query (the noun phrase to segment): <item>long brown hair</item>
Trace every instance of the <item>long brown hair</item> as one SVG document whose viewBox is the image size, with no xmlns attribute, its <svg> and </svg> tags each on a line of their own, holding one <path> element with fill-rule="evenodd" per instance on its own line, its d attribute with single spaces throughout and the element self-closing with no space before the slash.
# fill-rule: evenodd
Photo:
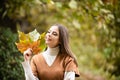
<svg viewBox="0 0 120 80">
<path fill-rule="evenodd" d="M 75 56 L 71 50 L 69 44 L 69 36 L 67 28 L 60 24 L 56 24 L 52 26 L 57 26 L 59 30 L 59 35 L 60 33 L 59 37 L 60 45 L 60 51 L 61 53 L 65 53 L 72 57 L 75 61 L 75 62 L 78 66 L 77 60 Z"/>
</svg>

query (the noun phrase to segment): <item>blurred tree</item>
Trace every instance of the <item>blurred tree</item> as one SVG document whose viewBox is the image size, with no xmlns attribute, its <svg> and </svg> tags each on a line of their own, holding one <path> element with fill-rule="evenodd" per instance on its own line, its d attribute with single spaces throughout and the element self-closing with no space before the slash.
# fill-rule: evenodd
<svg viewBox="0 0 120 80">
<path fill-rule="evenodd" d="M 104 0 L 100 1 L 93 0 L 89 1 L 88 1 L 85 6 L 83 4 L 83 7 L 89 15 L 91 15 L 94 20 L 97 21 L 96 27 L 95 31 L 96 30 L 97 39 L 98 45 L 99 50 L 103 52 L 103 53 L 106 58 L 106 62 L 104 66 L 105 66 L 105 70 L 110 72 L 113 75 L 120 76 L 120 70 L 119 72 L 120 66 L 119 62 L 120 60 L 120 35 L 119 37 L 120 31 L 120 20 L 119 22 L 120 16 L 120 1 L 118 0 Z M 85 1 L 87 0 L 83 0 Z M 89 6 L 86 6 L 87 5 Z"/>
<path fill-rule="evenodd" d="M 3 80 L 21 80 L 21 79 L 23 80 L 24 79 L 23 75 L 24 77 L 23 70 L 21 65 L 21 61 L 24 59 L 22 59 L 22 55 L 20 54 L 16 48 L 15 44 L 14 44 L 17 39 L 17 35 L 11 32 L 10 28 L 0 28 L 0 36 L 1 34 L 0 39 L 0 79 Z"/>
<path fill-rule="evenodd" d="M 118 0 L 114 0 L 107 2 L 105 6 L 107 9 L 111 11 L 114 17 L 115 18 L 110 21 L 109 22 L 106 18 L 105 22 L 106 20 L 106 25 L 109 27 L 107 27 L 109 32 L 107 33 L 110 33 L 105 36 L 108 36 L 107 42 L 108 41 L 105 46 L 107 48 L 104 49 L 104 53 L 107 54 L 108 54 L 107 59 L 107 61 L 113 64 L 114 68 L 112 69 L 106 69 L 108 70 L 113 74 L 117 75 L 115 76 L 120 76 L 120 70 L 119 72 L 120 66 L 120 62 L 119 64 L 120 58 L 120 34 L 119 36 L 120 32 L 120 19 L 119 21 L 120 17 L 120 9 L 119 11 L 120 7 L 120 1 Z M 108 14 L 109 18 L 113 16 L 109 15 Z"/>
<path fill-rule="evenodd" d="M 65 25 L 69 29 L 71 42 L 72 48 L 73 50 L 76 54 L 78 58 L 79 66 L 83 65 L 83 69 L 84 68 L 90 69 L 92 66 L 94 70 L 98 71 L 98 69 L 101 69 L 101 64 L 104 69 L 104 70 L 110 72 L 110 74 L 117 76 L 120 76 L 120 71 L 119 73 L 120 66 L 119 62 L 120 58 L 120 35 L 119 37 L 120 31 L 120 10 L 119 12 L 120 6 L 120 1 L 118 0 L 1 0 L 0 3 L 0 27 L 10 27 L 12 31 L 16 32 L 18 28 L 22 31 L 27 33 L 35 28 L 40 32 L 44 32 L 48 27 L 49 26 L 55 23 L 61 23 Z M 91 64 L 88 64 L 88 61 L 90 61 Z M 104 76 L 106 74 L 100 73 Z M 90 67 L 85 67 L 85 66 L 89 66 Z"/>
</svg>

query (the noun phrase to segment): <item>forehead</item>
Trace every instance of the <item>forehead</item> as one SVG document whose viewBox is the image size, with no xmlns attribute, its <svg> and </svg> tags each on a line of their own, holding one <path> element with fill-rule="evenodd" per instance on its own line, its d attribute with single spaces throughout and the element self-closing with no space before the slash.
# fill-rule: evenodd
<svg viewBox="0 0 120 80">
<path fill-rule="evenodd" d="M 57 32 L 59 32 L 59 30 L 57 26 L 51 26 L 51 28 L 49 30 Z"/>
</svg>

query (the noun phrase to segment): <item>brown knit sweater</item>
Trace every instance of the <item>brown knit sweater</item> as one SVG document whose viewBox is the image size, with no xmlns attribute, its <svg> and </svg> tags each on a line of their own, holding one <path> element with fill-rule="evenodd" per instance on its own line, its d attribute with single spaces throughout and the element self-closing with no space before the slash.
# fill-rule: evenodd
<svg viewBox="0 0 120 80">
<path fill-rule="evenodd" d="M 32 71 L 35 76 L 39 78 L 39 80 L 63 80 L 64 78 L 64 72 L 74 71 L 75 72 L 75 76 L 78 77 L 79 77 L 80 74 L 79 73 L 78 67 L 76 65 L 73 58 L 72 58 L 66 54 L 61 54 L 59 53 L 56 58 L 52 65 L 50 66 L 49 67 L 45 60 L 42 54 L 38 54 L 34 56 L 33 57 L 31 60 L 31 65 Z"/>
</svg>

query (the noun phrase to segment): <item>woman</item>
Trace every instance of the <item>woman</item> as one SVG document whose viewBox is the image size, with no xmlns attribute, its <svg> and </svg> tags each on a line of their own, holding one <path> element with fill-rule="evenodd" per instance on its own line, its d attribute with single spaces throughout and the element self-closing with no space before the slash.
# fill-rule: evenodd
<svg viewBox="0 0 120 80">
<path fill-rule="evenodd" d="M 78 66 L 77 62 L 71 51 L 69 47 L 69 39 L 68 39 L 69 37 L 67 29 L 63 26 L 59 24 L 56 24 L 52 26 L 51 27 L 46 34 L 45 38 L 45 42 L 47 46 L 47 49 L 43 52 L 39 54 L 33 56 L 32 59 L 31 57 L 32 53 L 32 51 L 31 49 L 27 49 L 24 53 L 24 57 L 25 61 L 23 62 L 22 63 L 23 67 L 25 72 L 26 80 L 75 80 L 75 77 L 79 77 L 79 73 Z M 30 62 L 30 57 L 31 59 L 31 61 Z"/>
</svg>

